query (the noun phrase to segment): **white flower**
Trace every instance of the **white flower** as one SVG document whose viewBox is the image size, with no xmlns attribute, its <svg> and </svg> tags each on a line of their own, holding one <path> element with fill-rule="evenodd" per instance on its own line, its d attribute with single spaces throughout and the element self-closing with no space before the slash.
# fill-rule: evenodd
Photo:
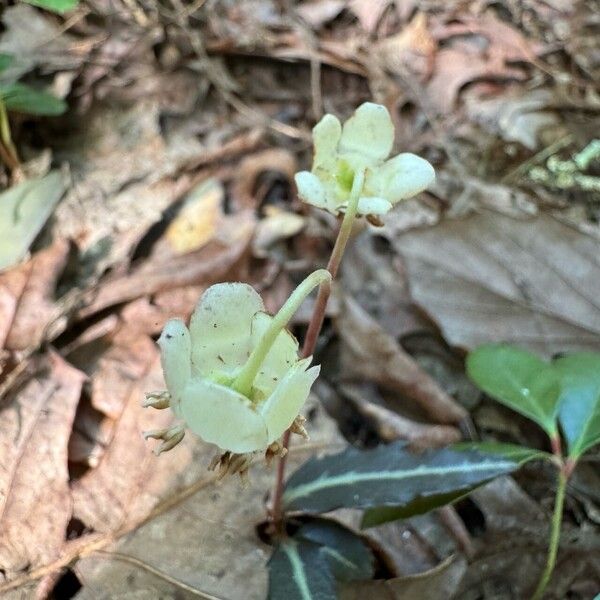
<svg viewBox="0 0 600 600">
<path fill-rule="evenodd" d="M 182 320 L 174 319 L 167 322 L 158 342 L 165 379 L 170 396 L 169 403 L 176 416 L 184 420 L 187 427 L 206 441 L 215 444 L 225 451 L 242 454 L 266 449 L 291 426 L 308 396 L 312 384 L 318 375 L 319 367 L 309 368 L 311 359 L 298 359 L 298 342 L 285 328 L 279 331 L 251 382 L 251 387 L 243 392 L 236 390 L 237 378 L 274 318 L 265 313 L 262 299 L 250 286 L 240 283 L 222 283 L 210 287 L 202 296 L 192 316 L 189 330 Z M 156 437 L 164 440 L 162 450 L 177 436 L 183 438 L 183 426 L 176 431 L 168 430 L 145 433 L 146 437 Z M 164 398 L 156 394 L 145 404 L 159 408 L 164 406 Z"/>
<path fill-rule="evenodd" d="M 361 105 L 342 127 L 338 118 L 330 114 L 325 115 L 313 129 L 314 157 L 311 172 L 305 171 L 296 174 L 295 178 L 300 198 L 306 202 L 335 214 L 346 209 L 356 173 L 360 170 L 365 174 L 364 183 L 358 203 L 358 214 L 385 214 L 399 201 L 412 197 L 427 188 L 435 178 L 435 171 L 428 161 L 410 153 L 402 153 L 386 161 L 392 149 L 394 138 L 394 127 L 387 109 L 381 105 L 367 102 Z"/>
</svg>

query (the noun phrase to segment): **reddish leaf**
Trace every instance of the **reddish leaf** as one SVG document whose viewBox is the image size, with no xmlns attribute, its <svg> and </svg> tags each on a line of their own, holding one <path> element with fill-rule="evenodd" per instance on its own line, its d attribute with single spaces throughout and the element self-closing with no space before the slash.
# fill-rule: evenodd
<svg viewBox="0 0 600 600">
<path fill-rule="evenodd" d="M 10 405 L 3 410 L 0 431 L 0 568 L 10 577 L 23 569 L 40 566 L 57 558 L 66 539 L 66 528 L 71 516 L 71 502 L 67 464 L 67 447 L 83 381 L 85 376 L 53 353 L 42 362 L 43 371 L 10 399 Z"/>
</svg>

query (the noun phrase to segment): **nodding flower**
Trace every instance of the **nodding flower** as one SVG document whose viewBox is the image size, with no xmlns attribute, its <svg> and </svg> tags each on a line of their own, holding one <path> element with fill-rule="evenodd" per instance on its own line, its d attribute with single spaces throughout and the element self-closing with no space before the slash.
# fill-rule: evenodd
<svg viewBox="0 0 600 600">
<path fill-rule="evenodd" d="M 298 422 L 299 413 L 319 372 L 319 367 L 310 367 L 311 358 L 299 359 L 297 341 L 285 327 L 306 296 L 319 284 L 330 281 L 331 277 L 327 270 L 314 271 L 302 282 L 275 316 L 266 313 L 262 299 L 251 286 L 241 283 L 223 283 L 212 286 L 205 291 L 192 315 L 189 328 L 178 318 L 167 322 L 158 342 L 161 353 L 161 361 L 168 392 L 149 393 L 144 405 L 159 408 L 170 406 L 175 415 L 184 422 L 164 430 L 145 432 L 145 436 L 163 440 L 156 453 L 170 449 L 182 439 L 186 427 L 206 441 L 217 445 L 222 451 L 240 454 L 265 450 L 278 441 L 286 430 Z"/>
</svg>

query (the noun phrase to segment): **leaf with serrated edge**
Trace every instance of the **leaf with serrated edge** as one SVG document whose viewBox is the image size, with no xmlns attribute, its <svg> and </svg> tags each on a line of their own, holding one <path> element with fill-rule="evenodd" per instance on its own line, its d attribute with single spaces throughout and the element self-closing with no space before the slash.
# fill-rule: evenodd
<svg viewBox="0 0 600 600">
<path fill-rule="evenodd" d="M 360 536 L 340 523 L 327 519 L 318 518 L 303 524 L 294 535 L 295 539 L 304 539 L 319 545 L 326 559 L 330 561 L 332 571 L 336 579 L 346 581 L 368 579 L 373 576 L 373 556 L 371 551 Z"/>
<path fill-rule="evenodd" d="M 276 547 L 268 564 L 269 572 L 269 600 L 336 600 L 337 596 L 335 579 L 327 561 L 323 559 L 322 551 L 318 545 L 302 539 L 298 540 L 289 539 Z"/>
<path fill-rule="evenodd" d="M 515 444 L 492 442 L 463 442 L 452 445 L 452 448 L 460 451 L 475 450 L 487 454 L 497 455 L 515 462 L 521 466 L 530 461 L 540 459 L 553 460 L 553 455 L 544 451 Z"/>
<path fill-rule="evenodd" d="M 366 528 L 373 527 L 384 523 L 407 518 L 423 514 L 440 506 L 458 501 L 468 495 L 473 489 L 466 491 L 454 491 L 447 494 L 430 497 L 419 497 L 412 502 L 400 507 L 394 507 L 386 506 L 373 508 L 365 511 L 361 523 L 361 527 Z M 520 466 L 532 460 L 541 459 L 551 460 L 553 458 L 551 454 L 538 450 L 517 445 L 491 442 L 467 442 L 455 444 L 450 448 L 460 451 L 476 451 L 486 454 L 495 455 L 515 462 Z"/>
<path fill-rule="evenodd" d="M 576 458 L 580 456 L 591 447 L 600 442 L 600 353 L 578 353 L 555 360 L 554 364 L 561 378 L 561 390 L 559 406 L 559 420 L 565 437 L 568 443 L 570 456 Z"/>
<path fill-rule="evenodd" d="M 514 346 L 493 344 L 479 347 L 467 357 L 467 373 L 477 386 L 496 400 L 539 424 L 552 438 L 556 435 L 559 392 L 559 383 L 555 371 L 551 365 L 530 352 Z"/>
<path fill-rule="evenodd" d="M 376 506 L 401 506 L 409 504 L 417 498 L 443 495 L 456 491 L 466 491 L 499 475 L 508 473 L 517 468 L 518 463 L 505 458 L 473 451 L 458 451 L 450 449 L 431 450 L 420 454 L 413 454 L 406 450 L 404 443 L 400 442 L 367 451 L 361 451 L 350 448 L 338 454 L 310 460 L 290 477 L 282 499 L 287 510 L 304 510 L 325 512 L 338 508 L 368 508 Z"/>
</svg>

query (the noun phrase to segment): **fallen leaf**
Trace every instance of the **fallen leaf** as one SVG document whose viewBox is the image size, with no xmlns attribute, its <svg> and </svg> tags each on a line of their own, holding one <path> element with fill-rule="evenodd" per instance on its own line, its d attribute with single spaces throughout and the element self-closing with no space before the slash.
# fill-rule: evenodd
<svg viewBox="0 0 600 600">
<path fill-rule="evenodd" d="M 233 476 L 215 485 L 215 476 L 206 473 L 207 456 L 214 450 L 191 435 L 183 440 L 190 445 L 183 450 L 177 449 L 158 458 L 151 456 L 150 466 L 164 473 L 162 463 L 174 452 L 193 453 L 193 459 L 188 466 L 171 484 L 169 495 L 141 525 L 111 545 L 107 535 L 104 552 L 89 554 L 77 562 L 76 571 L 84 586 L 77 595 L 78 600 L 102 598 L 123 599 L 135 594 L 150 598 L 177 595 L 187 599 L 204 594 L 222 598 L 237 598 L 242 590 L 246 600 L 264 600 L 267 592 L 267 573 L 266 564 L 271 548 L 261 543 L 256 535 L 255 525 L 265 518 L 264 498 L 271 490 L 276 472 L 258 461 L 250 470 L 248 484 L 244 486 Z M 336 427 L 319 404 L 310 401 L 308 428 L 312 442 L 292 444 L 288 466 L 290 473 L 314 453 L 341 447 L 342 443 Z M 132 474 L 137 474 L 137 468 L 131 464 Z M 190 552 L 190 548 L 198 548 L 198 552 Z"/>
<path fill-rule="evenodd" d="M 132 387 L 147 374 L 151 365 L 155 359 L 157 351 L 154 343 L 149 337 L 130 327 L 122 327 L 107 340 L 110 344 L 106 352 L 102 354 L 94 368 L 90 383 L 91 404 L 98 411 L 114 419 L 119 418 L 130 396 Z"/>
<path fill-rule="evenodd" d="M 457 423 L 466 417 L 467 412 L 442 390 L 432 378 L 420 368 L 417 364 L 380 325 L 348 296 L 344 301 L 342 309 L 336 323 L 342 342 L 342 373 L 351 374 L 352 378 L 365 378 L 375 382 L 383 387 L 403 395 L 414 401 L 437 423 Z"/>
<path fill-rule="evenodd" d="M 85 375 L 69 365 L 56 355 L 52 354 L 42 359 L 37 376 L 31 379 L 16 393 L 8 397 L 2 413 L 0 438 L 0 566 L 5 579 L 10 580 L 24 570 L 37 567 L 57 559 L 66 540 L 66 528 L 72 514 L 72 504 L 69 487 L 69 474 L 67 468 L 67 447 Z"/>
<path fill-rule="evenodd" d="M 477 123 L 493 135 L 498 135 L 508 142 L 518 142 L 530 150 L 536 150 L 541 145 L 540 134 L 551 128 L 555 128 L 560 124 L 560 120 L 552 106 L 554 98 L 551 91 L 547 89 L 538 89 L 528 91 L 516 90 L 490 95 L 472 90 L 465 95 L 465 106 L 470 120 Z"/>
<path fill-rule="evenodd" d="M 417 75 L 421 79 L 427 79 L 431 74 L 437 48 L 437 44 L 428 28 L 426 13 L 418 12 L 411 21 L 399 33 L 380 41 L 376 46 L 377 58 L 384 69 L 394 74 L 403 75 L 408 73 Z"/>
<path fill-rule="evenodd" d="M 469 350 L 486 342 L 507 342 L 523 346 L 545 356 L 561 352 L 597 348 L 600 341 L 600 278 L 599 243 L 545 214 L 529 220 L 515 220 L 486 210 L 463 220 L 447 220 L 427 230 L 406 232 L 393 240 L 394 246 L 404 258 L 407 266 L 411 291 L 414 301 L 439 325 L 448 344 Z"/>
<path fill-rule="evenodd" d="M 347 4 L 347 0 L 316 0 L 318 1 L 303 2 L 298 4 L 295 9 L 298 15 L 308 23 L 316 30 L 320 29 L 323 25 L 336 18 L 341 12 Z"/>
<path fill-rule="evenodd" d="M 360 24 L 365 31 L 372 33 L 375 31 L 386 9 L 392 1 L 390 0 L 350 0 L 349 8 L 356 16 Z"/>
<path fill-rule="evenodd" d="M 455 427 L 444 425 L 431 425 L 415 421 L 402 416 L 384 406 L 370 401 L 363 388 L 357 386 L 343 385 L 340 390 L 349 401 L 353 404 L 362 418 L 371 423 L 380 439 L 386 442 L 401 440 L 406 440 L 410 449 L 415 450 L 421 450 L 446 446 L 462 440 L 462 433 Z"/>
<path fill-rule="evenodd" d="M 174 476 L 191 458 L 183 447 L 160 460 L 152 454 L 150 444 L 143 439 L 141 432 L 146 429 L 156 429 L 167 426 L 172 419 L 171 411 L 159 411 L 143 409 L 141 403 L 145 392 L 164 388 L 161 371 L 158 364 L 158 350 L 150 339 L 141 335 L 136 346 L 128 346 L 123 339 L 123 346 L 115 351 L 129 370 L 115 371 L 119 364 L 112 362 L 99 370 L 92 387 L 92 403 L 112 411 L 116 420 L 111 438 L 97 466 L 87 472 L 72 484 L 73 506 L 73 515 L 91 529 L 102 533 L 114 531 L 146 516 L 156 504 Z M 111 386 L 107 389 L 102 377 L 111 371 Z M 125 330 L 120 333 L 126 339 L 131 332 Z"/>
<path fill-rule="evenodd" d="M 152 260 L 145 261 L 130 273 L 106 279 L 98 288 L 89 294 L 88 304 L 79 313 L 79 318 L 85 318 L 108 307 L 144 296 L 188 285 L 209 285 L 226 279 L 239 263 L 243 262 L 254 228 L 254 220 L 247 211 L 228 217 L 220 231 L 220 236 L 211 241 L 198 250 L 178 256 L 164 258 L 160 255 L 155 255 Z"/>
<path fill-rule="evenodd" d="M 65 184 L 62 174 L 58 171 L 53 171 L 44 177 L 23 182 L 0 194 L 0 271 L 12 266 L 24 257 L 33 241 L 48 219 L 65 191 Z"/>
<path fill-rule="evenodd" d="M 516 67 L 515 63 L 528 63 L 535 62 L 537 53 L 541 50 L 540 45 L 532 43 L 517 30 L 506 23 L 488 14 L 479 18 L 464 15 L 449 24 L 444 24 L 434 29 L 433 34 L 438 43 L 445 46 L 436 53 L 432 77 L 427 87 L 427 95 L 433 106 L 440 113 L 445 114 L 451 111 L 461 90 L 466 84 L 481 80 L 510 81 L 527 79 L 524 70 Z"/>
<path fill-rule="evenodd" d="M 196 250 L 204 246 L 214 237 L 223 215 L 222 207 L 224 198 L 224 188 L 217 180 L 209 179 L 196 186 L 187 196 L 181 209 L 174 220 L 169 225 L 165 233 L 165 239 L 177 254 L 182 254 Z"/>
<path fill-rule="evenodd" d="M 435 567 L 422 573 L 386 580 L 378 580 L 359 582 L 354 582 L 344 585 L 341 600 L 360 600 L 367 597 L 371 600 L 414 600 L 418 599 L 437 600 L 447 600 L 454 597 L 459 587 L 467 568 L 466 560 L 459 556 L 451 556 Z"/>
<path fill-rule="evenodd" d="M 22 3 L 4 9 L 2 17 L 4 28 L 0 38 L 0 52 L 12 55 L 14 59 L 2 73 L 1 80 L 6 81 L 15 81 L 33 69 L 41 67 L 47 72 L 71 70 L 78 68 L 89 53 L 89 47 L 87 43 L 83 43 L 72 36 L 62 31 L 56 20 L 41 11 Z"/>
<path fill-rule="evenodd" d="M 0 347 L 10 351 L 17 351 L 35 347 L 41 342 L 46 328 L 53 318 L 59 316 L 59 310 L 53 299 L 56 283 L 64 268 L 68 256 L 69 248 L 68 241 L 58 240 L 51 246 L 37 253 L 27 262 L 0 275 Z"/>
<path fill-rule="evenodd" d="M 269 206 L 265 208 L 265 217 L 258 222 L 255 236 L 253 240 L 252 246 L 254 254 L 258 257 L 267 257 L 269 248 L 279 241 L 292 237 L 301 231 L 305 224 L 305 218 L 295 213 L 279 209 L 273 206 Z"/>
</svg>

